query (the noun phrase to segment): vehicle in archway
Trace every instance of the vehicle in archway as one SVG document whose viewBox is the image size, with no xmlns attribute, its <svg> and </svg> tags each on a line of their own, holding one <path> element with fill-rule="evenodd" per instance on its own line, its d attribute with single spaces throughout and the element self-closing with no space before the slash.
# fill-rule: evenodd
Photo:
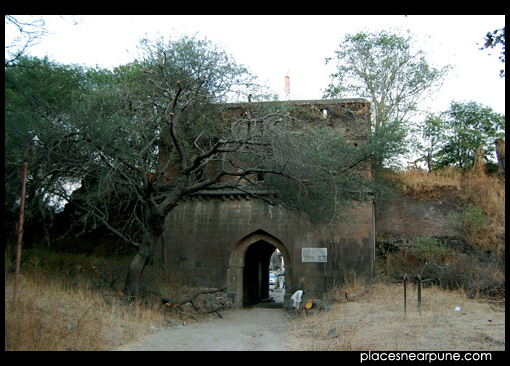
<svg viewBox="0 0 510 366">
<path fill-rule="evenodd" d="M 269 285 L 276 285 L 276 276 L 272 273 L 270 273 L 269 276 Z"/>
</svg>

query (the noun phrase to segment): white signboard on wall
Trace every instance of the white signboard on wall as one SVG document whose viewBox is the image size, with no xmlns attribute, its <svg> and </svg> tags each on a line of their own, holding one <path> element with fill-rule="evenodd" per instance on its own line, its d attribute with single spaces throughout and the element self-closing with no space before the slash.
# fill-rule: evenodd
<svg viewBox="0 0 510 366">
<path fill-rule="evenodd" d="M 302 248 L 302 262 L 327 262 L 327 248 Z"/>
</svg>

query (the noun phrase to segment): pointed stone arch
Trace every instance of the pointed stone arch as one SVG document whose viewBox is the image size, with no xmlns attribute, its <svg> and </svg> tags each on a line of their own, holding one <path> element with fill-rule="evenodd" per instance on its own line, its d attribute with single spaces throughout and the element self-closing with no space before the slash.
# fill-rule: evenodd
<svg viewBox="0 0 510 366">
<path fill-rule="evenodd" d="M 256 244 L 267 244 L 279 250 L 283 257 L 285 265 L 285 278 L 291 278 L 292 268 L 292 263 L 288 249 L 278 238 L 261 229 L 259 229 L 245 236 L 237 242 L 233 247 L 229 263 L 228 271 L 227 290 L 235 308 L 242 308 L 244 301 L 244 270 L 246 263 L 246 256 L 249 248 Z M 290 294 L 284 293 L 284 307 L 287 307 L 290 302 Z"/>
</svg>

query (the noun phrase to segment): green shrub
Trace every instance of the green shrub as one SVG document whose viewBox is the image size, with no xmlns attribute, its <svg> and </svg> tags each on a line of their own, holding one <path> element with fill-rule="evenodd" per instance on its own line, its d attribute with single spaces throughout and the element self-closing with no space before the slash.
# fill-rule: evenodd
<svg viewBox="0 0 510 366">
<path fill-rule="evenodd" d="M 395 238 L 391 236 L 382 235 L 378 235 L 376 239 L 376 258 L 382 259 L 386 259 L 388 254 L 399 252 L 403 249 L 403 243 L 402 239 Z"/>
<path fill-rule="evenodd" d="M 410 249 L 410 253 L 417 258 L 420 263 L 431 262 L 433 261 L 438 262 L 443 262 L 448 255 L 452 253 L 452 249 L 445 245 L 440 241 L 434 238 L 427 236 L 422 236 L 415 239 Z"/>
<path fill-rule="evenodd" d="M 471 204 L 466 205 L 462 212 L 462 219 L 463 229 L 466 234 L 469 238 L 479 235 L 487 225 L 487 218 L 481 207 Z"/>
</svg>

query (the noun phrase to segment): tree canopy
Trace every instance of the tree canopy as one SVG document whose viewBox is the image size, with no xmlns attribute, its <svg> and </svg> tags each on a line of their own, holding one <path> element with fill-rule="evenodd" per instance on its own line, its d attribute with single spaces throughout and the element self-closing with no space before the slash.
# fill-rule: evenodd
<svg viewBox="0 0 510 366">
<path fill-rule="evenodd" d="M 499 60 L 505 65 L 505 26 L 501 29 L 497 29 L 492 32 L 488 32 L 485 37 L 485 42 L 483 46 L 480 50 L 488 49 L 492 49 L 496 47 L 501 46 L 501 52 L 500 50 Z M 505 77 L 505 70 L 501 68 L 500 73 L 500 77 Z"/>
<path fill-rule="evenodd" d="M 323 94 L 327 97 L 342 97 L 354 95 L 367 98 L 372 102 L 373 116 L 372 128 L 375 135 L 380 135 L 379 142 L 387 141 L 398 142 L 394 145 L 400 149 L 396 151 L 388 147 L 388 157 L 405 152 L 406 138 L 409 133 L 407 122 L 418 110 L 418 104 L 430 92 L 441 85 L 444 78 L 449 70 L 448 66 L 435 68 L 427 61 L 425 53 L 421 50 L 416 51 L 410 35 L 403 36 L 384 31 L 377 33 L 370 33 L 362 32 L 355 34 L 347 34 L 335 52 L 336 56 L 326 59 L 326 63 L 336 62 L 336 70 L 331 76 L 332 81 Z"/>
<path fill-rule="evenodd" d="M 18 182 L 14 178 L 23 158 L 22 151 L 29 144 L 29 171 L 27 204 L 31 207 L 37 202 L 47 209 L 55 196 L 68 202 L 65 210 L 73 210 L 75 225 L 88 228 L 105 227 L 138 251 L 130 264 L 126 281 L 126 294 L 137 296 L 140 276 L 164 230 L 164 219 L 182 198 L 204 190 L 233 189 L 306 214 L 317 223 L 336 219 L 352 201 L 366 200 L 373 185 L 366 168 L 375 155 L 373 144 L 365 144 L 356 148 L 337 130 L 327 126 L 317 127 L 291 116 L 292 103 L 255 103 L 267 99 L 264 89 L 244 66 L 236 64 L 232 57 L 208 41 L 189 36 L 173 41 L 145 41 L 141 44 L 142 56 L 138 60 L 111 70 L 89 69 L 30 58 L 20 58 L 20 67 L 6 68 L 6 159 L 6 212 L 16 206 Z M 242 102 L 234 110 L 232 102 Z"/>
<path fill-rule="evenodd" d="M 421 130 L 425 143 L 423 160 L 427 162 L 429 169 L 443 167 L 448 165 L 457 166 L 464 169 L 473 167 L 477 149 L 482 148 L 485 162 L 494 161 L 494 143 L 495 139 L 504 137 L 505 129 L 505 115 L 494 112 L 491 108 L 472 101 L 465 103 L 452 101 L 449 109 L 443 112 L 439 116 L 429 115 L 425 120 Z"/>
</svg>

